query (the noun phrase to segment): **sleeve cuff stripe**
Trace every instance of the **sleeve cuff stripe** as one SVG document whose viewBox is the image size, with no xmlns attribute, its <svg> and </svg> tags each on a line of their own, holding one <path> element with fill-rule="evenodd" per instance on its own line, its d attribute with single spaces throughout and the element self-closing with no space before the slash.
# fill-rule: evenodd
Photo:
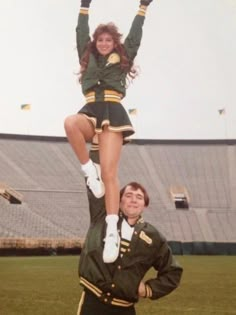
<svg viewBox="0 0 236 315">
<path fill-rule="evenodd" d="M 84 15 L 88 14 L 89 9 L 84 7 L 81 7 L 80 10 L 80 14 L 86 14 Z"/>
<path fill-rule="evenodd" d="M 152 296 L 152 290 L 150 286 L 146 285 L 146 296 L 147 298 L 151 298 Z"/>
<path fill-rule="evenodd" d="M 138 15 L 145 16 L 146 12 L 146 8 L 139 7 L 141 8 L 138 10 Z"/>
</svg>

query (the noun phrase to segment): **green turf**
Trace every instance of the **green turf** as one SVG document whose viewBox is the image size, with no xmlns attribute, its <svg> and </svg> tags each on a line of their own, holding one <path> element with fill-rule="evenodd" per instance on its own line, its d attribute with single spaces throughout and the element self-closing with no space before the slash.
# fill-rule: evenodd
<svg viewBox="0 0 236 315">
<path fill-rule="evenodd" d="M 16 257 L 0 258 L 0 315 L 76 315 L 77 307 L 81 290 L 78 281 L 77 273 L 78 257 L 72 256 L 55 257 Z M 168 315 L 172 314 L 177 315 L 211 315 L 236 314 L 236 256 L 178 256 L 178 260 L 184 268 L 184 272 L 181 285 L 176 291 L 158 301 L 140 300 L 136 308 L 138 315 Z M 148 276 L 153 276 L 154 272 L 152 270 Z"/>
</svg>

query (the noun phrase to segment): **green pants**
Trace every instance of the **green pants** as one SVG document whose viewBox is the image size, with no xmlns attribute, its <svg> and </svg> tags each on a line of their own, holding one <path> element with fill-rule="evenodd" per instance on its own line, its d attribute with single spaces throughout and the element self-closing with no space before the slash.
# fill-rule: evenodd
<svg viewBox="0 0 236 315">
<path fill-rule="evenodd" d="M 126 307 L 115 306 L 110 304 L 106 304 L 100 301 L 94 294 L 87 290 L 84 290 L 82 294 L 81 299 L 80 301 L 77 315 L 136 315 L 135 309 L 134 306 Z"/>
</svg>

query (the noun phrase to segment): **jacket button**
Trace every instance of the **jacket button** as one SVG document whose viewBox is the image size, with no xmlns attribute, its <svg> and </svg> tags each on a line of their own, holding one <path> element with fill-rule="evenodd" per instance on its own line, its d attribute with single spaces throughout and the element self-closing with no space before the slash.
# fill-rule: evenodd
<svg viewBox="0 0 236 315">
<path fill-rule="evenodd" d="M 104 302 L 108 302 L 108 299 L 106 298 L 105 297 Z"/>
<path fill-rule="evenodd" d="M 121 266 L 119 264 L 118 267 L 119 271 L 121 268 Z"/>
<path fill-rule="evenodd" d="M 100 85 L 102 83 L 99 81 L 98 80 L 97 85 Z"/>
<path fill-rule="evenodd" d="M 112 284 L 111 287 L 114 288 L 115 286 L 115 284 Z"/>
<path fill-rule="evenodd" d="M 110 296 L 112 294 L 109 292 L 108 291 L 107 296 Z"/>
</svg>

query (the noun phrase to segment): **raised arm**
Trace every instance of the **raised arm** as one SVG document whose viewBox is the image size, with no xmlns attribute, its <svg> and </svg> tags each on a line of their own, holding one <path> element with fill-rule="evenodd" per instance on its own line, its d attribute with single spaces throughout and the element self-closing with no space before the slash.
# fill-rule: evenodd
<svg viewBox="0 0 236 315">
<path fill-rule="evenodd" d="M 138 49 L 139 49 L 142 37 L 144 20 L 145 20 L 146 11 L 148 6 L 152 1 L 153 0 L 141 0 L 140 3 L 138 12 L 134 19 L 132 24 L 128 35 L 125 40 L 124 45 L 127 54 L 130 60 L 133 60 L 137 54 Z"/>
<path fill-rule="evenodd" d="M 86 48 L 88 42 L 90 41 L 89 28 L 88 22 L 89 18 L 89 9 L 91 1 L 92 0 L 81 0 L 81 4 L 78 19 L 78 21 L 76 29 L 76 38 L 77 48 L 79 59 L 80 60 Z"/>
</svg>

